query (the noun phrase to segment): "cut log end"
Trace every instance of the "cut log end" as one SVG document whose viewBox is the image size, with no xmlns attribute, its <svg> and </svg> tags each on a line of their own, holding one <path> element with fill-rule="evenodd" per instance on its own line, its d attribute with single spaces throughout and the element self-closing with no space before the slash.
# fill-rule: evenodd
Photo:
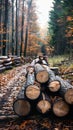
<svg viewBox="0 0 73 130">
<path fill-rule="evenodd" d="M 25 100 L 19 99 L 15 101 L 13 105 L 13 108 L 15 112 L 18 116 L 26 116 L 30 113 L 31 107 L 29 102 Z"/>
<path fill-rule="evenodd" d="M 51 108 L 51 103 L 49 101 L 45 100 L 40 100 L 42 101 L 39 101 L 37 105 L 37 109 L 38 109 L 40 113 L 44 114 L 48 112 Z"/>
<path fill-rule="evenodd" d="M 48 81 L 49 77 L 49 75 L 47 71 L 44 70 L 39 72 L 36 74 L 36 80 L 41 83 L 44 83 Z"/>
<path fill-rule="evenodd" d="M 40 95 L 40 88 L 38 86 L 34 85 L 31 85 L 27 87 L 26 90 L 26 97 L 32 100 L 33 100 L 37 99 Z"/>
<path fill-rule="evenodd" d="M 66 93 L 65 94 L 65 99 L 68 104 L 73 104 L 73 87 L 72 89 L 68 89 Z"/>
<path fill-rule="evenodd" d="M 54 103 L 53 107 L 53 111 L 55 115 L 59 117 L 63 117 L 67 115 L 69 112 L 69 105 L 61 99 L 61 100 L 58 101 Z"/>
<path fill-rule="evenodd" d="M 49 85 L 48 86 L 49 90 L 52 92 L 56 92 L 60 89 L 61 85 L 59 81 L 51 81 Z"/>
</svg>

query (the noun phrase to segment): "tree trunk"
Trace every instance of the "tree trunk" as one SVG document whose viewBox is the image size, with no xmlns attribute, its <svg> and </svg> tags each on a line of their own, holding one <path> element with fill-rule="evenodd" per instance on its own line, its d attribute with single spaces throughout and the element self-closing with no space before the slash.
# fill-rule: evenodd
<svg viewBox="0 0 73 130">
<path fill-rule="evenodd" d="M 18 55 L 18 50 L 19 46 L 18 41 L 19 43 L 18 38 L 18 18 L 19 14 L 17 13 L 19 13 L 18 8 L 19 4 L 18 0 L 16 0 L 16 49 L 15 54 Z"/>
<path fill-rule="evenodd" d="M 56 78 L 55 74 L 48 66 L 44 65 L 43 66 L 47 71 L 49 74 L 49 80 L 48 87 L 51 92 L 56 92 L 60 89 L 61 85 L 60 83 Z"/>
<path fill-rule="evenodd" d="M 2 32 L 1 34 L 2 26 L 2 9 L 3 7 L 2 0 L 0 2 L 0 55 L 2 55 L 2 47 L 1 49 L 2 45 Z"/>
<path fill-rule="evenodd" d="M 24 54 L 25 58 L 26 56 L 27 47 L 28 39 L 28 26 L 26 26 L 26 30 L 25 41 Z"/>
<path fill-rule="evenodd" d="M 12 45 L 11 40 L 12 35 L 11 37 L 10 35 L 10 31 L 11 25 L 11 21 L 10 17 L 11 13 L 11 10 L 12 6 L 11 8 L 9 4 L 8 9 L 8 19 L 7 23 L 8 21 L 7 26 L 7 35 L 6 33 L 7 37 L 6 35 L 7 40 L 6 51 L 6 55 L 8 55 L 12 52 L 11 51 L 12 46 L 10 45 Z"/>
<path fill-rule="evenodd" d="M 64 81 L 61 77 L 57 76 L 56 75 L 56 79 L 60 81 L 61 85 L 60 92 L 59 93 L 63 96 L 67 103 L 72 104 L 73 104 L 73 86 L 66 81 Z"/>
<path fill-rule="evenodd" d="M 14 0 L 12 0 L 12 45 L 11 43 L 12 47 L 11 49 L 13 49 L 11 51 L 13 56 L 14 54 Z"/>
<path fill-rule="evenodd" d="M 35 73 L 33 72 L 27 72 L 27 76 L 25 77 L 27 77 L 26 86 L 31 85 L 33 85 L 35 81 Z"/>
<path fill-rule="evenodd" d="M 52 80 L 50 81 L 55 80 L 55 73 L 46 65 L 42 65 L 47 72 L 48 72 L 49 76 L 49 80 Z"/>
<path fill-rule="evenodd" d="M 61 117 L 62 117 L 66 116 L 69 112 L 69 106 L 64 100 L 60 98 L 60 99 L 55 100 L 53 106 L 53 112 L 56 116 Z"/>
<path fill-rule="evenodd" d="M 40 86 L 39 88 L 40 85 L 36 82 L 35 81 L 35 77 L 34 68 L 30 67 L 32 68 L 27 68 L 27 72 L 28 71 L 26 76 L 27 78 L 26 83 L 26 87 L 24 95 L 25 96 L 31 101 L 32 99 L 33 101 L 38 99 L 40 95 L 41 91 L 40 93 Z"/>
<path fill-rule="evenodd" d="M 27 47 L 28 39 L 28 34 L 29 28 L 28 30 L 29 26 L 30 14 L 31 4 L 32 6 L 32 0 L 29 2 L 28 0 L 28 8 L 27 19 L 26 32 L 25 41 L 24 54 L 25 58 L 26 56 Z"/>
<path fill-rule="evenodd" d="M 21 31 L 21 41 L 20 52 L 20 56 L 22 56 L 22 52 L 23 48 L 22 49 L 24 42 L 24 37 L 23 39 L 24 29 L 24 1 L 26 0 L 23 0 L 22 11 L 22 18 Z"/>
<path fill-rule="evenodd" d="M 6 40 L 7 40 L 6 36 L 7 32 L 7 28 L 8 16 L 8 0 L 5 0 L 5 14 L 4 21 L 3 32 L 4 30 L 3 39 L 3 48 L 2 55 L 6 55 Z"/>
<path fill-rule="evenodd" d="M 43 65 L 37 64 L 35 66 L 36 78 L 36 80 L 40 83 L 46 83 L 49 79 L 49 75 L 47 71 L 41 66 Z"/>
<path fill-rule="evenodd" d="M 27 100 L 23 99 L 19 99 L 15 100 L 15 102 L 13 104 L 13 109 L 15 113 L 19 116 L 24 116 L 25 117 L 29 115 L 31 110 L 31 105 Z"/>
</svg>

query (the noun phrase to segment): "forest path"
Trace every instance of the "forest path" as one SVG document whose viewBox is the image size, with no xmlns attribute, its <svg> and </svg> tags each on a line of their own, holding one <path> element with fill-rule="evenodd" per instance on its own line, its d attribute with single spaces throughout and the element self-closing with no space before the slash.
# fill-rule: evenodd
<svg viewBox="0 0 73 130">
<path fill-rule="evenodd" d="M 26 66 L 27 68 L 28 64 L 25 65 L 23 65 L 19 67 L 12 69 L 14 70 L 9 70 L 8 72 L 1 74 L 0 75 L 0 119 L 11 116 L 11 117 L 15 115 L 13 111 L 13 102 L 17 97 L 20 92 L 21 94 L 21 91 L 22 89 L 24 93 L 24 85 L 26 80 L 25 76 L 26 70 Z"/>
</svg>

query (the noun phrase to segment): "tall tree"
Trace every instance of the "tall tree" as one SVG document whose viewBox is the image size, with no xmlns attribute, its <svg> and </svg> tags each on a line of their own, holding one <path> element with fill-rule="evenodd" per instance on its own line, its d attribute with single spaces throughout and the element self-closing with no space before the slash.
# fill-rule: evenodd
<svg viewBox="0 0 73 130">
<path fill-rule="evenodd" d="M 32 3 L 32 0 L 31 0 L 29 1 L 28 2 L 28 6 L 27 19 L 26 32 L 25 41 L 24 54 L 24 56 L 26 56 L 27 46 L 28 38 L 28 34 L 29 22 L 30 18 L 29 20 L 30 16 L 30 11 Z"/>
<path fill-rule="evenodd" d="M 7 35 L 6 33 L 7 37 L 6 35 L 7 39 L 6 42 L 7 40 L 6 47 L 6 53 L 7 55 L 11 53 L 11 49 L 12 48 L 11 44 L 12 46 L 11 42 L 12 34 L 11 33 L 12 29 L 11 31 L 12 26 L 11 23 L 12 23 L 11 19 L 13 18 L 11 16 L 12 12 L 11 11 L 12 7 L 10 2 L 9 1 L 8 11 L 8 15 L 7 28 L 7 33 L 6 31 Z"/>
<path fill-rule="evenodd" d="M 2 53 L 1 49 L 2 45 L 1 42 L 2 44 L 1 40 L 2 42 L 2 11 L 3 5 L 2 0 L 0 2 L 0 56 Z"/>
<path fill-rule="evenodd" d="M 16 54 L 17 55 L 22 55 L 22 51 L 24 55 L 26 55 L 26 51 L 27 51 L 29 47 L 30 49 L 30 54 L 32 50 L 34 47 L 34 50 L 39 50 L 39 45 L 37 45 L 39 38 L 38 34 L 37 17 L 35 11 L 35 6 L 32 2 L 35 0 L 0 0 L 1 5 L 2 3 L 0 10 L 0 25 L 1 23 L 0 30 L 1 28 L 0 34 L 1 32 L 0 39 L 0 48 L 1 50 L 0 55 L 8 55 L 6 54 L 11 53 L 12 55 Z M 28 41 L 29 45 L 27 43 Z M 25 23 L 24 21 L 25 19 Z M 36 45 L 36 49 L 35 48 Z M 33 39 L 35 40 L 32 40 Z"/>
<path fill-rule="evenodd" d="M 26 0 L 23 0 L 22 5 L 22 18 L 21 31 L 21 42 L 20 51 L 20 55 L 22 55 L 23 46 L 24 42 L 23 33 L 24 35 L 24 1 Z"/>
<path fill-rule="evenodd" d="M 12 0 L 12 50 L 11 51 L 13 56 L 14 54 L 14 0 Z"/>
<path fill-rule="evenodd" d="M 32 55 L 32 52 L 35 56 L 36 54 L 35 50 L 36 51 L 38 51 L 36 52 L 40 51 L 40 46 L 38 45 L 39 39 L 39 27 L 37 19 L 38 19 L 37 16 L 36 9 L 36 5 L 34 0 L 32 0 L 31 8 L 30 9 L 29 16 L 28 29 L 28 35 L 27 44 L 28 42 L 27 47 L 27 55 Z M 26 37 L 25 38 L 26 40 Z"/>
<path fill-rule="evenodd" d="M 19 20 L 18 22 L 19 14 L 19 0 L 16 0 L 16 47 L 15 54 L 18 55 L 19 44 L 17 43 L 19 43 L 18 38 L 18 29 L 19 25 L 18 24 Z"/>
<path fill-rule="evenodd" d="M 6 0 L 5 1 L 5 12 L 4 23 L 3 28 L 4 32 L 3 37 L 3 47 L 2 54 L 5 55 L 6 55 L 6 42 L 7 38 L 6 40 L 7 28 L 8 16 L 8 2 L 10 1 Z"/>
</svg>

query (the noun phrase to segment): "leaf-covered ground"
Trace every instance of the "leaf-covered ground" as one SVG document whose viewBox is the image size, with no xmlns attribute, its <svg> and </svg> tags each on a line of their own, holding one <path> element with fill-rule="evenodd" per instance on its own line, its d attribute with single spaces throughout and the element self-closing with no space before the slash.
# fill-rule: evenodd
<svg viewBox="0 0 73 130">
<path fill-rule="evenodd" d="M 19 118 L 11 120 L 8 120 L 0 121 L 0 130 L 73 130 L 73 120 L 65 119 L 66 120 L 60 119 L 61 120 L 57 119 L 45 118 L 47 117 L 44 118 L 40 117 L 38 118 L 33 119 L 29 120 L 31 119 L 26 120 Z"/>
<path fill-rule="evenodd" d="M 0 74 L 0 93 L 1 91 L 0 96 L 0 118 L 6 116 L 6 117 L 11 115 L 11 114 L 13 115 L 14 114 L 12 106 L 13 106 L 13 102 L 17 97 L 22 88 L 23 84 L 24 85 L 26 79 L 25 76 L 26 69 L 25 71 L 26 66 L 22 66 L 20 67 L 15 68 L 12 70 L 10 70 L 2 74 Z"/>
</svg>

